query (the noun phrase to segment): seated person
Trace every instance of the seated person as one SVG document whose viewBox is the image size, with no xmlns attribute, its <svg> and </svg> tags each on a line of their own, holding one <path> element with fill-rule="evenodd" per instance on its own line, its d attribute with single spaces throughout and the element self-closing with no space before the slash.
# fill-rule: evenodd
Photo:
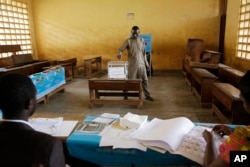
<svg viewBox="0 0 250 167">
<path fill-rule="evenodd" d="M 32 127 L 28 121 L 29 117 L 33 115 L 35 111 L 36 107 L 36 89 L 32 81 L 29 77 L 19 74 L 10 73 L 0 77 L 0 108 L 2 111 L 3 118 L 0 122 L 0 166 L 21 167 L 32 167 L 37 166 L 42 167 L 65 167 L 65 161 L 62 143 L 60 140 L 50 135 L 36 131 Z"/>
<path fill-rule="evenodd" d="M 211 132 L 206 131 L 206 129 L 203 133 L 203 137 L 206 139 L 207 144 L 205 152 L 204 165 L 206 167 L 229 167 L 230 155 L 230 151 L 250 150 L 250 128 L 249 126 L 239 127 L 241 126 L 237 127 L 233 130 L 233 129 L 227 126 L 221 125 L 217 125 L 213 127 L 213 131 L 218 134 L 222 136 L 226 135 L 230 135 L 229 136 L 219 147 L 219 156 L 215 157 L 214 151 L 213 148 L 213 138 Z M 246 111 L 250 113 L 250 86 L 249 88 L 250 82 L 250 70 L 245 73 L 245 74 L 241 79 L 239 84 L 239 88 L 241 93 L 240 95 L 242 99 Z M 244 141 L 244 143 L 241 142 Z M 250 120 L 250 115 L 249 118 Z"/>
</svg>

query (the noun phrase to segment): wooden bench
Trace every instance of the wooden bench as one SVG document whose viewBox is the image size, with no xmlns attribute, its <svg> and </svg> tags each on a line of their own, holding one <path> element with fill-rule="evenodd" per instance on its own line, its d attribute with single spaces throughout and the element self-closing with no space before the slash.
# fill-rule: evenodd
<svg viewBox="0 0 250 167">
<path fill-rule="evenodd" d="M 246 119 L 244 119 L 250 117 L 246 115 L 246 112 L 243 106 L 243 102 L 240 98 L 240 91 L 238 88 L 239 83 L 241 78 L 244 74 L 245 73 L 236 69 L 225 67 L 227 68 L 219 68 L 219 76 L 218 80 L 219 82 L 212 85 L 211 89 L 212 95 L 212 113 L 214 114 L 224 123 L 245 124 L 250 123 L 250 121 Z"/>
<path fill-rule="evenodd" d="M 84 62 L 86 74 L 87 77 L 91 77 L 101 72 L 102 70 L 102 58 L 101 56 L 97 56 L 97 57 L 90 58 L 88 59 L 84 59 Z"/>
<path fill-rule="evenodd" d="M 140 79 L 132 80 L 118 80 L 98 79 L 90 79 L 88 80 L 89 90 L 89 97 L 90 101 L 89 104 L 89 108 L 91 108 L 96 104 L 116 104 L 133 105 L 137 105 L 138 109 L 142 109 L 143 107 L 142 90 L 141 81 Z M 122 99 L 116 98 L 110 98 L 110 99 L 107 97 L 122 97 Z M 125 95 L 127 97 L 134 97 L 136 98 L 132 98 L 124 99 Z M 101 97 L 104 96 L 103 98 Z"/>
<path fill-rule="evenodd" d="M 6 73 L 20 73 L 25 75 L 29 75 L 43 71 L 43 67 L 46 67 L 50 65 L 50 62 L 47 60 L 33 60 L 32 55 L 30 54 L 24 54 L 20 55 L 13 55 L 10 57 L 4 58 L 0 58 L 0 67 L 5 70 L 1 70 L 0 72 L 0 75 L 2 75 Z"/>
<path fill-rule="evenodd" d="M 200 61 L 201 62 L 205 62 L 209 64 L 219 64 L 221 55 L 221 53 L 219 52 L 214 51 L 210 50 L 204 50 L 202 53 L 202 57 Z"/>
<path fill-rule="evenodd" d="M 249 116 L 245 110 L 243 106 L 243 102 L 240 98 L 240 90 L 228 83 L 213 83 L 211 88 L 212 96 L 212 113 L 216 115 L 221 121 L 223 123 L 228 124 L 226 123 L 241 124 L 249 124 L 250 120 L 249 121 Z"/>
<path fill-rule="evenodd" d="M 191 88 L 191 77 L 192 69 L 195 68 L 202 68 L 207 70 L 215 75 L 217 75 L 218 71 L 219 64 L 202 63 L 200 62 L 193 62 L 188 59 L 184 59 L 182 62 L 182 71 L 185 78 L 185 81 L 187 85 Z"/>
<path fill-rule="evenodd" d="M 238 88 L 238 85 L 241 78 L 244 74 L 244 72 L 238 70 L 233 68 L 219 68 L 219 72 L 218 77 L 220 78 L 218 78 L 220 82 L 229 83 L 235 87 Z"/>
<path fill-rule="evenodd" d="M 191 78 L 191 90 L 193 94 L 197 97 L 200 102 L 202 108 L 210 108 L 212 105 L 212 97 L 210 87 L 211 89 L 211 84 L 217 80 L 217 77 L 208 71 L 208 70 L 200 68 L 194 68 L 192 69 Z"/>
</svg>

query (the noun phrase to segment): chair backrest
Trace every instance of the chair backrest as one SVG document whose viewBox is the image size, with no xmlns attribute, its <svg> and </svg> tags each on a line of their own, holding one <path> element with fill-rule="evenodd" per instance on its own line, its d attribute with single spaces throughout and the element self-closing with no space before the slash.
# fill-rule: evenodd
<svg viewBox="0 0 250 167">
<path fill-rule="evenodd" d="M 13 55 L 11 56 L 13 61 L 14 66 L 15 65 L 20 64 L 24 64 L 29 63 L 34 61 L 31 54 L 22 54 L 20 55 Z"/>
</svg>

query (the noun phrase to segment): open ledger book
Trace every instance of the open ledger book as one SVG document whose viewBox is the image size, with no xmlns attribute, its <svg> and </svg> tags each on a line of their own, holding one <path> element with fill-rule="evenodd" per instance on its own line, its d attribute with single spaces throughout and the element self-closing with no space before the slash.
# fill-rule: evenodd
<svg viewBox="0 0 250 167">
<path fill-rule="evenodd" d="M 31 118 L 29 121 L 33 128 L 38 131 L 49 134 L 53 136 L 60 137 L 68 137 L 74 129 L 76 125 L 79 122 L 76 120 L 63 120 L 63 117 L 58 117 L 56 118 Z"/>
<path fill-rule="evenodd" d="M 179 117 L 171 119 L 163 120 L 155 118 L 141 128 L 132 133 L 130 137 L 137 140 L 141 143 L 149 147 L 155 147 L 163 149 L 171 153 L 175 154 L 179 154 L 192 160 L 200 164 L 203 164 L 204 154 L 205 152 L 206 142 L 202 135 L 203 131 L 206 129 L 211 131 L 211 128 L 201 126 L 197 126 L 191 121 L 187 118 L 183 117 Z"/>
</svg>

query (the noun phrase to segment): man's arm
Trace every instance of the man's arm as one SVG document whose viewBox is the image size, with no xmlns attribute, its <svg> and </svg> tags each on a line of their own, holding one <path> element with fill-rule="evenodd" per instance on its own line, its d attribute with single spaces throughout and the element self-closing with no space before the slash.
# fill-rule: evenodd
<svg viewBox="0 0 250 167">
<path fill-rule="evenodd" d="M 204 160 L 204 166 L 208 166 L 213 160 L 214 162 L 215 157 L 214 153 L 215 153 L 213 145 L 213 138 L 211 132 L 208 132 L 206 129 L 203 133 L 203 136 L 207 143 L 206 146 Z"/>
<path fill-rule="evenodd" d="M 207 143 L 206 146 L 204 160 L 204 167 L 227 167 L 230 165 L 228 164 L 219 156 L 216 157 L 215 154 L 215 150 L 213 149 L 215 149 L 213 145 L 213 138 L 211 132 L 208 132 L 206 129 L 203 133 L 203 137 L 204 137 Z"/>
<path fill-rule="evenodd" d="M 149 71 L 150 67 L 149 63 L 147 59 L 146 48 L 145 42 L 143 38 L 141 38 L 142 41 L 144 46 L 142 47 L 144 47 L 143 54 L 144 57 L 143 57 L 146 67 L 147 71 Z"/>
<path fill-rule="evenodd" d="M 121 59 L 122 55 L 122 52 L 126 49 L 128 48 L 129 44 L 128 40 L 127 39 L 119 49 L 118 48 L 117 57 L 119 59 Z"/>
</svg>

